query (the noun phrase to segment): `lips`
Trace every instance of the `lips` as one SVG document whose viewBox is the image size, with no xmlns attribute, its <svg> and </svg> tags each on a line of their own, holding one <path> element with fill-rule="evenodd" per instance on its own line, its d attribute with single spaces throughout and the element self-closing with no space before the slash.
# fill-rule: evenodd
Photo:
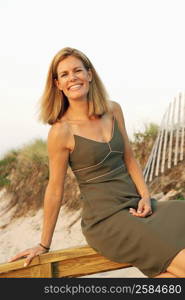
<svg viewBox="0 0 185 300">
<path fill-rule="evenodd" d="M 76 90 L 80 88 L 81 88 L 82 84 L 75 84 L 71 86 L 67 89 L 70 90 Z"/>
</svg>

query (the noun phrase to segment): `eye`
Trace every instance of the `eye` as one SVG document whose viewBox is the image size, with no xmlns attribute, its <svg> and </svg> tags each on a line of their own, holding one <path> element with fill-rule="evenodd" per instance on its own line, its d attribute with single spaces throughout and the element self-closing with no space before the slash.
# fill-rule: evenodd
<svg viewBox="0 0 185 300">
<path fill-rule="evenodd" d="M 60 76 L 61 77 L 63 77 L 67 75 L 65 73 Z"/>
<path fill-rule="evenodd" d="M 77 69 L 76 72 L 80 72 L 81 70 L 82 69 Z"/>
</svg>

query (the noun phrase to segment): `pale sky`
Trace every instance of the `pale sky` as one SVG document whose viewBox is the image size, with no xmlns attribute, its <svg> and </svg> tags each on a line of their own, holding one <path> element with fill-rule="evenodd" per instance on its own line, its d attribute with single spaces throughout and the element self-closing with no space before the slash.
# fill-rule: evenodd
<svg viewBox="0 0 185 300">
<path fill-rule="evenodd" d="M 0 0 L 0 38 L 1 42 L 0 53 L 0 122 L 1 134 L 0 157 L 9 149 L 20 147 L 24 144 L 30 142 L 36 138 L 46 139 L 50 126 L 39 123 L 36 116 L 38 99 L 42 94 L 49 65 L 54 55 L 61 49 L 67 46 L 77 48 L 86 54 L 92 62 L 105 85 L 109 93 L 111 99 L 120 103 L 123 110 L 128 134 L 131 139 L 135 130 L 142 129 L 144 123 L 154 122 L 159 124 L 169 104 L 178 93 L 185 91 L 185 47 L 184 38 L 185 22 L 184 13 L 185 0 L 72 0 L 68 1 L 60 0 Z"/>
</svg>

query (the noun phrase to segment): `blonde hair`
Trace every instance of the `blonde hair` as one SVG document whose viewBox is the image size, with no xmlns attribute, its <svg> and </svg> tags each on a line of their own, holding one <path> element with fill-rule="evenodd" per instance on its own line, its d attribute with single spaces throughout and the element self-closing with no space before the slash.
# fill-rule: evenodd
<svg viewBox="0 0 185 300">
<path fill-rule="evenodd" d="M 69 105 L 69 101 L 63 92 L 59 91 L 54 81 L 58 78 L 57 71 L 58 64 L 63 60 L 69 56 L 73 56 L 81 60 L 85 68 L 88 70 L 90 69 L 92 73 L 92 81 L 90 82 L 89 89 L 87 97 L 88 101 L 88 117 L 95 116 L 101 116 L 105 113 L 111 111 L 111 103 L 108 98 L 108 94 L 101 80 L 92 64 L 85 54 L 78 50 L 74 48 L 67 47 L 60 50 L 54 57 L 50 65 L 48 72 L 44 91 L 40 99 L 39 106 L 39 115 L 38 120 L 44 123 L 53 124 L 59 119 L 60 119 L 67 109 Z"/>
</svg>

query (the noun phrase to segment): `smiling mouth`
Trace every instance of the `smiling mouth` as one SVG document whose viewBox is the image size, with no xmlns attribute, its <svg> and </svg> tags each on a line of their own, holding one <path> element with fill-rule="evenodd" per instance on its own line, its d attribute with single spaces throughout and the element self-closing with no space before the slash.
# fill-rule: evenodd
<svg viewBox="0 0 185 300">
<path fill-rule="evenodd" d="M 72 86 L 68 89 L 71 90 L 77 90 L 81 88 L 82 84 L 77 84 Z"/>
</svg>

